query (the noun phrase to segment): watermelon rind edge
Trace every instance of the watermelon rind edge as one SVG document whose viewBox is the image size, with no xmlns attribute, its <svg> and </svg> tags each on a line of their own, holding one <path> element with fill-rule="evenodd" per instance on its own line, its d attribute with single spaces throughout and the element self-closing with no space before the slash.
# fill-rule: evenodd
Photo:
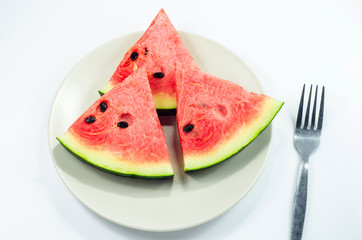
<svg viewBox="0 0 362 240">
<path fill-rule="evenodd" d="M 120 176 L 127 177 L 132 177 L 146 179 L 156 179 L 154 180 L 161 179 L 172 179 L 174 175 L 149 175 L 131 174 L 119 172 L 114 171 L 110 169 L 104 168 L 92 163 L 92 162 L 85 158 L 81 156 L 75 152 L 62 141 L 60 137 L 56 137 L 56 138 L 65 149 L 78 159 L 90 166 L 94 167 L 105 172 Z"/>
<path fill-rule="evenodd" d="M 167 116 L 176 115 L 177 111 L 177 109 L 175 108 L 171 109 L 156 109 L 158 115 L 161 116 Z"/>
<path fill-rule="evenodd" d="M 280 106 L 277 108 L 276 109 L 275 114 L 271 117 L 269 122 L 267 122 L 264 126 L 260 128 L 258 132 L 257 131 L 253 137 L 252 137 L 251 141 L 247 143 L 248 144 L 242 146 L 238 149 L 227 156 L 223 158 L 222 158 L 215 162 L 211 164 L 198 167 L 199 168 L 186 168 L 184 169 L 185 173 L 190 173 L 201 170 L 209 168 L 219 164 L 230 158 L 235 155 L 241 151 L 251 143 L 267 128 L 278 113 L 281 109 L 284 104 L 284 102 L 280 102 Z"/>
</svg>

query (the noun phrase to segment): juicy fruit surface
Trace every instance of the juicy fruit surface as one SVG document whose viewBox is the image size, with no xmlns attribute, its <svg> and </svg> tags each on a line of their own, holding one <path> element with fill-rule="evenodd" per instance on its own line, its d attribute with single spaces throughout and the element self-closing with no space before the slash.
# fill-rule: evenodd
<svg viewBox="0 0 362 240">
<path fill-rule="evenodd" d="M 178 64 L 177 77 L 177 121 L 181 145 L 184 158 L 185 171 L 195 170 L 211 166 L 229 157 L 239 151 L 257 137 L 262 130 L 268 125 L 280 109 L 283 103 L 265 95 L 248 92 L 238 85 L 232 82 L 204 73 L 197 69 L 184 68 L 183 64 Z"/>
<path fill-rule="evenodd" d="M 111 89 L 140 67 L 146 67 L 147 75 L 154 100 L 157 109 L 172 109 L 176 108 L 176 102 L 175 67 L 174 62 L 178 61 L 197 68 L 197 66 L 189 52 L 182 42 L 181 38 L 162 8 L 147 30 L 134 46 L 129 49 L 113 75 L 105 87 L 99 92 L 104 93 Z"/>
<path fill-rule="evenodd" d="M 173 173 L 164 135 L 155 109 L 145 70 L 139 69 L 106 94 L 101 97 L 71 125 L 67 132 L 58 139 L 66 148 L 79 157 L 92 164 L 105 170 L 120 174 L 141 176 L 148 177 L 155 177 L 172 176 Z"/>
</svg>

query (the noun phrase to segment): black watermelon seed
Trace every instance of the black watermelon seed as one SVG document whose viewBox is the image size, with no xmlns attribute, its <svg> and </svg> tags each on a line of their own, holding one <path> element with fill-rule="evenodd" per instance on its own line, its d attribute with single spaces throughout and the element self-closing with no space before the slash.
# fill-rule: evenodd
<svg viewBox="0 0 362 240">
<path fill-rule="evenodd" d="M 122 122 L 118 122 L 117 125 L 118 127 L 123 128 L 127 128 L 128 126 L 128 122 L 124 121 L 120 121 Z"/>
<path fill-rule="evenodd" d="M 157 72 L 152 75 L 156 78 L 163 78 L 164 76 L 165 75 L 161 72 Z"/>
<path fill-rule="evenodd" d="M 192 131 L 194 127 L 192 124 L 190 124 L 186 125 L 183 129 L 185 133 L 186 131 L 186 133 Z"/>
<path fill-rule="evenodd" d="M 107 103 L 106 102 L 102 102 L 99 107 L 100 107 L 100 111 L 103 112 L 105 112 L 107 108 Z"/>
<path fill-rule="evenodd" d="M 147 50 L 149 49 L 145 49 L 145 51 L 144 55 L 147 55 L 149 51 Z"/>
<path fill-rule="evenodd" d="M 131 56 L 131 60 L 134 61 L 138 58 L 138 53 L 136 52 L 132 52 Z"/>
<path fill-rule="evenodd" d="M 86 118 L 85 121 L 85 122 L 89 124 L 94 122 L 96 120 L 94 116 L 90 116 Z"/>
</svg>

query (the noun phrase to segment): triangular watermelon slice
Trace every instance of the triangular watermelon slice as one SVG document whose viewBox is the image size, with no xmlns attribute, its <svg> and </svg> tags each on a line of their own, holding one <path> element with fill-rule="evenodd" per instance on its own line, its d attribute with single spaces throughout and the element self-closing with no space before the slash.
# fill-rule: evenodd
<svg viewBox="0 0 362 240">
<path fill-rule="evenodd" d="M 163 132 L 155 108 L 145 69 L 139 69 L 107 93 L 101 97 L 72 124 L 66 133 L 57 138 L 63 146 L 82 160 L 90 164 L 103 170 L 122 175 L 127 175 L 148 178 L 160 178 L 173 176 L 173 172 Z"/>
<path fill-rule="evenodd" d="M 190 69 L 185 70 L 183 65 L 179 64 L 177 72 L 177 122 L 184 162 L 184 167 L 185 171 L 192 171 L 208 167 L 216 164 L 230 157 L 239 151 L 255 139 L 268 125 L 279 111 L 284 103 L 265 95 L 248 92 L 238 85 L 230 81 L 224 80 L 200 71 L 196 69 L 190 71 Z"/>
<path fill-rule="evenodd" d="M 171 109 L 176 110 L 175 75 L 175 67 L 174 62 L 180 62 L 198 68 L 188 50 L 183 43 L 180 36 L 163 9 L 161 9 L 147 30 L 134 46 L 129 49 L 109 81 L 103 89 L 99 91 L 102 94 L 107 92 L 122 81 L 139 67 L 146 67 L 148 78 L 156 108 L 161 113 L 173 112 L 175 111 L 166 111 Z"/>
</svg>

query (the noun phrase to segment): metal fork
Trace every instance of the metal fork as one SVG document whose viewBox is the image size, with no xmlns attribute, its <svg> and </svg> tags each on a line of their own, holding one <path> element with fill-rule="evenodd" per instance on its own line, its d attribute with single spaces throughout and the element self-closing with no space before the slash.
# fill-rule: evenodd
<svg viewBox="0 0 362 240">
<path fill-rule="evenodd" d="M 310 121 L 310 112 L 311 98 L 313 85 L 311 85 L 304 121 L 303 120 L 303 109 L 305 86 L 304 84 L 300 101 L 294 137 L 294 144 L 301 157 L 300 169 L 293 205 L 293 209 L 291 233 L 291 240 L 299 240 L 302 238 L 305 215 L 306 211 L 308 178 L 308 168 L 310 155 L 318 148 L 319 144 L 323 121 L 325 89 L 323 85 L 319 109 L 318 120 L 316 121 L 317 102 L 318 86 L 316 86 L 311 122 Z"/>
</svg>

